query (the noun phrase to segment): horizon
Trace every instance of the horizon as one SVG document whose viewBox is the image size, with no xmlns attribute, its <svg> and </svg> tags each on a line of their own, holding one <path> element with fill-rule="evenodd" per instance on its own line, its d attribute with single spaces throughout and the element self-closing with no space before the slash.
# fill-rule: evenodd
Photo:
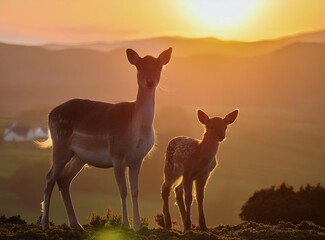
<svg viewBox="0 0 325 240">
<path fill-rule="evenodd" d="M 313 31 L 298 32 L 292 34 L 284 35 L 272 38 L 255 40 L 253 41 L 245 41 L 229 39 L 224 39 L 214 36 L 190 37 L 178 35 L 164 35 L 147 37 L 122 40 L 109 41 L 101 40 L 95 40 L 75 42 L 66 42 L 62 41 L 52 42 L 51 41 L 47 42 L 22 42 L 8 41 L 4 41 L 0 39 L 0 43 L 11 45 L 32 46 L 60 45 L 65 45 L 69 47 L 73 47 L 77 45 L 98 44 L 115 44 L 120 43 L 140 41 L 147 40 L 151 40 L 167 38 L 174 39 L 184 39 L 195 40 L 212 39 L 223 42 L 249 43 L 256 43 L 272 41 L 280 41 L 289 38 L 293 38 L 298 37 L 304 35 L 321 33 L 325 32 L 325 28 Z"/>
</svg>

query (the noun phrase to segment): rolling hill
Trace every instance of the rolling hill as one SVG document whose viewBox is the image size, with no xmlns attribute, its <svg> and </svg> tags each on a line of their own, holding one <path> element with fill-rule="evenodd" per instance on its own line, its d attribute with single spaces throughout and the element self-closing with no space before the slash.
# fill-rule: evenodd
<svg viewBox="0 0 325 240">
<path fill-rule="evenodd" d="M 168 45 L 175 49 L 172 61 L 162 76 L 161 85 L 165 91 L 160 91 L 161 99 L 158 103 L 162 105 L 209 105 L 213 104 L 243 106 L 252 108 L 261 107 L 304 111 L 323 107 L 322 97 L 325 91 L 324 79 L 325 73 L 325 43 L 291 43 L 266 54 L 241 58 L 222 55 L 203 51 L 196 54 L 196 46 L 206 46 L 207 39 L 195 40 L 187 45 L 182 45 L 182 49 L 191 52 L 190 56 L 182 57 L 178 55 L 178 38 L 173 42 L 170 37 Z M 20 46 L 4 44 L 0 44 L 0 94 L 0 100 L 8 112 L 47 105 L 52 106 L 67 99 L 75 97 L 99 99 L 105 101 L 120 101 L 124 99 L 131 100 L 135 98 L 136 90 L 135 70 L 127 61 L 125 54 L 125 48 L 120 48 L 107 52 L 82 49 L 46 50 L 42 47 Z M 156 45 L 155 51 L 161 51 Z"/>
</svg>

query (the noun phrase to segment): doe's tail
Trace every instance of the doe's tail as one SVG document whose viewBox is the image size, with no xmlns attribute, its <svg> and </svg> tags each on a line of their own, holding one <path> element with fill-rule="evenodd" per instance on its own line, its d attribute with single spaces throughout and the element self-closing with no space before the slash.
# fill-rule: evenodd
<svg viewBox="0 0 325 240">
<path fill-rule="evenodd" d="M 53 144 L 50 131 L 48 129 L 48 138 L 46 140 L 42 141 L 35 140 L 34 142 L 37 146 L 38 147 L 41 149 L 46 149 L 51 148 Z"/>
</svg>

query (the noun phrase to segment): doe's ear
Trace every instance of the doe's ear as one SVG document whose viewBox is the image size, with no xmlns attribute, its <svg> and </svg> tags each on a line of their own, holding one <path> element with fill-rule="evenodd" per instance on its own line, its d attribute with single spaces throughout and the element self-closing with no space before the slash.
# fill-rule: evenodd
<svg viewBox="0 0 325 240">
<path fill-rule="evenodd" d="M 127 49 L 126 52 L 128 60 L 132 65 L 136 65 L 138 62 L 140 58 L 140 57 L 135 51 L 131 49 Z"/>
<path fill-rule="evenodd" d="M 171 58 L 172 48 L 168 48 L 168 49 L 164 51 L 159 55 L 158 59 L 160 62 L 162 66 L 168 64 Z"/>
<path fill-rule="evenodd" d="M 238 115 L 239 111 L 240 110 L 236 110 L 226 115 L 224 119 L 227 125 L 232 124 L 236 119 Z"/>
<path fill-rule="evenodd" d="M 205 125 L 206 125 L 209 119 L 208 115 L 202 111 L 203 110 L 198 109 L 197 112 L 198 119 L 200 122 L 201 123 Z"/>
</svg>

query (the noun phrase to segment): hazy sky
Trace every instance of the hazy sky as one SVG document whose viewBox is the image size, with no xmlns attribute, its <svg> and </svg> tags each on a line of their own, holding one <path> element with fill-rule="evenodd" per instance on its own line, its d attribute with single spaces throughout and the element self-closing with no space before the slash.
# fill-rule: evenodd
<svg viewBox="0 0 325 240">
<path fill-rule="evenodd" d="M 325 29 L 325 0 L 182 0 L 123 0 L 119 1 L 101 0 L 0 0 L 0 41 L 33 44 L 51 42 L 113 41 L 169 35 L 192 37 L 205 37 L 210 36 L 233 40 L 252 41 L 279 37 L 300 32 L 321 30 Z"/>
</svg>

